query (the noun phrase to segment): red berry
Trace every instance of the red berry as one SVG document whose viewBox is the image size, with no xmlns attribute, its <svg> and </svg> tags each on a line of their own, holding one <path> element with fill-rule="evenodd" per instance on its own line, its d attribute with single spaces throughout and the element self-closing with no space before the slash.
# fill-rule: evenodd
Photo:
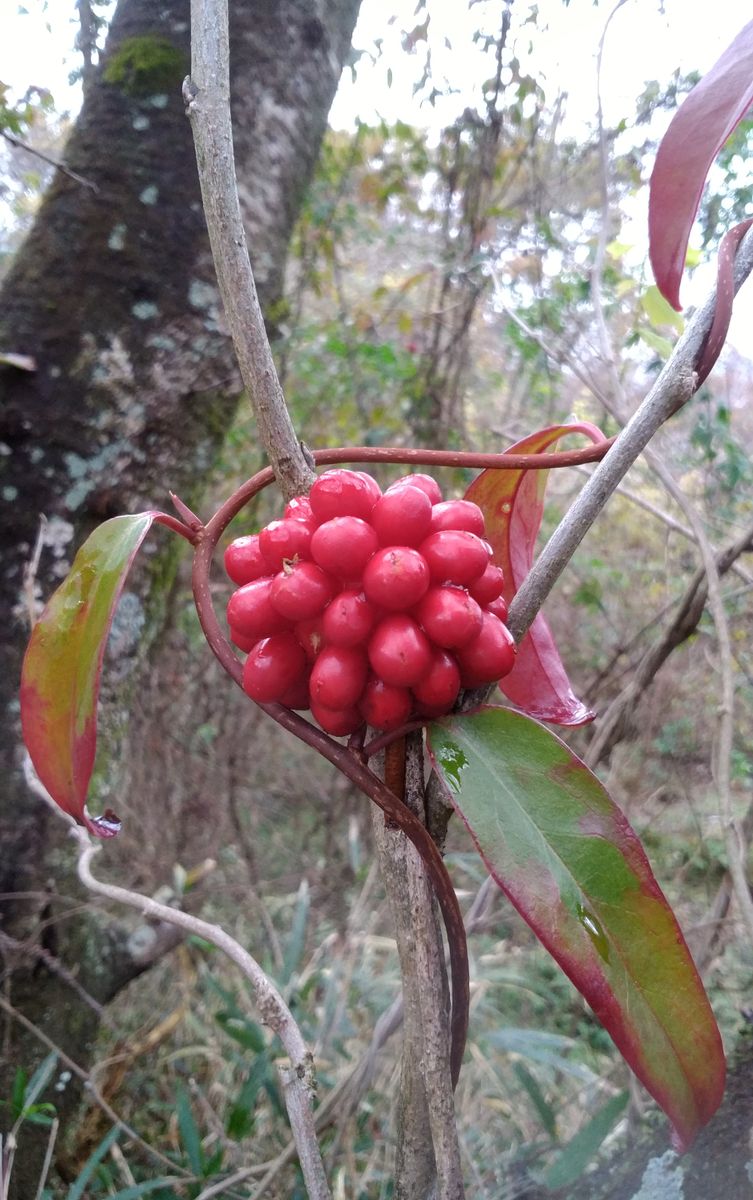
<svg viewBox="0 0 753 1200">
<path fill-rule="evenodd" d="M 363 573 L 363 587 L 367 598 L 377 605 L 392 610 L 408 609 L 418 602 L 428 589 L 430 580 L 429 569 L 425 560 L 417 550 L 403 546 L 393 546 L 379 551 L 371 558 Z"/>
<path fill-rule="evenodd" d="M 259 534 L 261 552 L 267 564 L 267 573 L 279 572 L 285 562 L 309 557 L 309 547 L 311 539 L 311 530 L 304 522 L 293 519 L 287 519 L 279 521 L 272 521 Z"/>
<path fill-rule="evenodd" d="M 257 638 L 246 637 L 235 630 L 230 628 L 230 639 L 233 644 L 244 653 L 249 653 L 258 640 Z"/>
<path fill-rule="evenodd" d="M 459 530 L 465 530 L 482 537 L 485 532 L 485 522 L 482 510 L 475 503 L 460 499 L 443 502 L 435 505 L 432 510 L 431 517 L 431 532 L 450 529 Z"/>
<path fill-rule="evenodd" d="M 368 651 L 369 660 L 376 675 L 386 683 L 402 687 L 410 687 L 419 682 L 427 672 L 431 664 L 432 648 L 425 634 L 411 617 L 403 613 L 394 613 L 382 619 L 369 640 Z"/>
<path fill-rule="evenodd" d="M 287 708 L 304 711 L 310 707 L 309 684 L 308 674 L 304 673 L 286 691 L 281 697 L 279 702 Z"/>
<path fill-rule="evenodd" d="M 377 617 L 377 611 L 361 592 L 346 590 L 335 597 L 325 610 L 323 618 L 323 631 L 327 641 L 333 645 L 352 646 L 364 644 L 374 625 Z"/>
<path fill-rule="evenodd" d="M 313 529 L 316 524 L 313 514 L 308 496 L 299 496 L 291 499 L 287 504 L 284 510 L 284 519 L 292 519 L 305 522 Z"/>
<path fill-rule="evenodd" d="M 335 710 L 344 710 L 356 704 L 364 688 L 368 673 L 368 664 L 365 652 L 361 648 L 350 647 L 328 646 L 321 651 L 312 669 L 310 683 L 310 694 L 313 703 Z"/>
<path fill-rule="evenodd" d="M 334 581 L 318 566 L 308 560 L 292 564 L 274 577 L 271 588 L 271 600 L 276 610 L 290 621 L 299 621 L 314 617 L 322 612 L 332 597 L 335 591 Z"/>
<path fill-rule="evenodd" d="M 482 624 L 482 612 L 477 602 L 471 598 L 465 589 L 445 586 L 443 587 L 431 587 L 415 609 L 415 615 L 428 636 L 437 646 L 448 648 L 463 646 L 473 639 L 480 632 Z"/>
<path fill-rule="evenodd" d="M 392 488 L 377 502 L 371 514 L 370 520 L 382 546 L 401 544 L 415 546 L 419 544 L 429 531 L 432 515 L 432 504 L 425 492 L 406 483 L 399 488 Z"/>
<path fill-rule="evenodd" d="M 508 606 L 506 600 L 501 595 L 486 604 L 485 611 L 499 618 L 503 623 L 507 623 L 508 611 Z"/>
<path fill-rule="evenodd" d="M 425 715 L 438 715 L 449 712 L 452 708 L 460 690 L 460 672 L 455 658 L 444 650 L 435 649 L 429 670 L 422 680 L 412 688 L 413 694 Z"/>
<path fill-rule="evenodd" d="M 309 662 L 313 663 L 325 644 L 325 639 L 322 614 L 297 622 L 294 627 L 294 632 L 304 651 Z"/>
<path fill-rule="evenodd" d="M 367 723 L 377 729 L 386 730 L 397 728 L 408 720 L 412 710 L 412 694 L 405 688 L 391 686 L 376 677 L 368 681 L 360 702 L 360 710 Z"/>
<path fill-rule="evenodd" d="M 493 563 L 489 563 L 482 575 L 470 585 L 468 589 L 470 594 L 482 607 L 501 596 L 504 586 L 504 575 L 502 568 Z"/>
<path fill-rule="evenodd" d="M 241 587 L 231 596 L 227 608 L 227 621 L 234 632 L 255 641 L 290 628 L 288 622 L 271 603 L 272 577 L 265 577 L 251 582 Z"/>
<path fill-rule="evenodd" d="M 318 565 L 340 578 L 357 580 L 379 545 L 376 532 L 369 523 L 355 516 L 343 516 L 326 521 L 317 528 L 311 539 L 311 556 Z"/>
<path fill-rule="evenodd" d="M 462 687 L 470 688 L 497 681 L 511 671 L 515 661 L 515 643 L 508 629 L 496 616 L 485 612 L 481 631 L 473 641 L 456 651 L 456 657 L 460 670 Z"/>
<path fill-rule="evenodd" d="M 250 535 L 237 538 L 229 544 L 224 553 L 224 566 L 229 577 L 236 585 L 244 585 L 270 573 L 262 555 L 259 542 L 259 535 Z"/>
<path fill-rule="evenodd" d="M 419 548 L 428 566 L 432 581 L 436 583 L 448 582 L 463 585 L 471 584 L 483 574 L 489 562 L 490 551 L 486 544 L 474 534 L 463 530 L 443 530 L 431 534 L 426 538 Z"/>
<path fill-rule="evenodd" d="M 376 500 L 373 490 L 360 473 L 341 469 L 336 469 L 326 472 L 317 478 L 312 486 L 309 497 L 314 516 L 319 524 L 337 517 L 351 515 L 367 520 Z"/>
<path fill-rule="evenodd" d="M 354 473 L 364 480 L 367 489 L 373 498 L 375 503 L 379 500 L 382 494 L 381 488 L 374 478 L 364 471 L 358 471 Z"/>
<path fill-rule="evenodd" d="M 261 703 L 279 702 L 305 673 L 306 663 L 304 651 L 292 632 L 283 632 L 263 639 L 254 646 L 245 663 L 243 675 L 243 688 L 251 698 Z"/>
<path fill-rule="evenodd" d="M 426 474 L 417 473 L 404 476 L 395 481 L 386 491 L 391 491 L 400 487 L 406 484 L 416 487 L 425 492 L 432 504 L 436 504 L 442 501 L 442 493 L 438 483 L 430 476 Z"/>
<path fill-rule="evenodd" d="M 358 708 L 350 708 L 343 710 L 333 710 L 311 701 L 311 713 L 323 730 L 333 736 L 347 736 L 357 731 L 364 723 L 364 718 Z"/>
</svg>

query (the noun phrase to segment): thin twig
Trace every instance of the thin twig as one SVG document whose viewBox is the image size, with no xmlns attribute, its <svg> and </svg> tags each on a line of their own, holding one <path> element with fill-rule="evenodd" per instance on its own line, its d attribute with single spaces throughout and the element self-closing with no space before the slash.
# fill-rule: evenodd
<svg viewBox="0 0 753 1200">
<path fill-rule="evenodd" d="M 315 1089 L 313 1062 L 300 1031 L 285 1001 L 273 983 L 252 956 L 223 929 L 191 914 L 170 908 L 136 892 L 98 880 L 91 873 L 91 860 L 97 850 L 84 830 L 77 828 L 72 832 L 79 845 L 78 873 L 83 884 L 96 894 L 137 909 L 143 914 L 171 923 L 209 942 L 225 953 L 240 969 L 253 986 L 262 1019 L 279 1037 L 290 1060 L 290 1066 L 279 1069 L 290 1122 L 310 1200 L 330 1200 L 330 1194 L 316 1137 L 312 1099 Z"/>
<path fill-rule="evenodd" d="M 509 627 L 518 642 L 524 635 L 583 538 L 602 511 L 617 486 L 662 424 L 693 395 L 696 385 L 695 362 L 712 322 L 716 296 L 715 290 L 692 317 L 668 361 L 648 394 L 593 474 L 552 536 L 516 596 L 510 608 Z M 742 241 L 736 262 L 735 287 L 736 292 L 753 269 L 753 235 L 750 231 Z"/>
<path fill-rule="evenodd" d="M 260 436 L 282 492 L 287 499 L 306 492 L 315 476 L 298 440 L 286 406 L 268 340 L 251 267 L 239 203 L 234 160 L 230 100 L 228 10 L 227 0 L 191 0 L 191 76 L 184 81 L 183 94 L 194 137 L 203 204 L 218 282 L 243 381 L 255 411 Z"/>
<path fill-rule="evenodd" d="M 35 1195 L 35 1200 L 42 1200 L 43 1193 L 51 1163 L 60 1123 L 58 1118 L 54 1118 L 51 1123 L 50 1130 L 37 1188 Z"/>
<path fill-rule="evenodd" d="M 50 156 L 27 143 L 15 135 L 6 130 L 0 130 L 0 135 L 11 145 L 38 158 L 81 185 L 86 187 L 96 194 L 100 191 L 98 185 L 69 168 L 65 163 Z"/>
</svg>

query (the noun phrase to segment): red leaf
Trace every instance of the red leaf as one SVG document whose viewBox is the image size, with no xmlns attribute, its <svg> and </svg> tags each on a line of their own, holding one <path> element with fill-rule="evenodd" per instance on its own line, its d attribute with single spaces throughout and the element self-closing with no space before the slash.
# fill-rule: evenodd
<svg viewBox="0 0 753 1200">
<path fill-rule="evenodd" d="M 688 95 L 676 113 L 660 145 L 650 182 L 649 213 L 650 259 L 658 288 L 673 307 L 680 311 L 679 289 L 684 269 L 688 242 L 709 170 L 717 154 L 753 103 L 753 24 L 752 20 L 741 31 L 706 75 Z"/>
<path fill-rule="evenodd" d="M 724 1088 L 725 1065 L 720 1035 L 704 989 L 675 918 L 654 877 L 639 839 L 597 778 L 552 732 L 512 710 L 487 708 L 471 714 L 451 716 L 429 726 L 430 753 L 452 803 L 460 815 L 493 878 L 590 1005 L 639 1079 L 672 1119 L 677 1149 L 685 1149 L 719 1106 Z"/>
<path fill-rule="evenodd" d="M 481 473 L 468 489 L 466 498 L 478 504 L 484 512 L 488 539 L 494 549 L 494 561 L 503 569 L 505 576 L 505 598 L 509 604 L 530 570 L 543 513 L 547 471 L 501 470 L 490 469 Z M 533 717 L 561 725 L 576 726 L 592 720 L 594 715 L 573 693 L 550 629 L 540 613 L 519 645 L 515 667 L 498 685 L 512 703 Z M 604 441 L 604 435 L 589 422 L 550 427 L 533 434 L 509 448 L 512 453 L 543 453 L 563 436 L 580 432 L 595 442 Z"/>
<path fill-rule="evenodd" d="M 109 809 L 100 817 L 91 817 L 86 807 L 86 797 L 94 763 L 96 744 L 96 712 L 104 650 L 117 604 L 132 562 L 153 521 L 163 514 L 149 512 L 115 518 L 100 525 L 80 548 L 68 576 L 52 596 L 34 628 L 23 664 L 21 687 L 21 715 L 24 740 L 38 777 L 59 807 L 99 837 L 112 837 L 119 831 L 120 821 Z"/>
</svg>

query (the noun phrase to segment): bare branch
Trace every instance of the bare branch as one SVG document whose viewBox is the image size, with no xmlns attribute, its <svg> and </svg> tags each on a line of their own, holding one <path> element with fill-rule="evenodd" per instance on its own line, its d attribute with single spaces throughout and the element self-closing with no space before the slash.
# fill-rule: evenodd
<svg viewBox="0 0 753 1200">
<path fill-rule="evenodd" d="M 648 394 L 593 474 L 545 547 L 511 605 L 509 627 L 517 641 L 522 638 L 583 538 L 602 511 L 611 495 L 661 425 L 694 394 L 696 383 L 694 364 L 712 323 L 716 299 L 715 290 L 691 319 L 668 361 Z M 753 232 L 748 232 L 741 244 L 735 271 L 735 288 L 736 292 L 753 269 Z"/>
<path fill-rule="evenodd" d="M 52 157 L 32 146 L 7 130 L 0 130 L 0 135 L 12 146 L 36 157 L 58 170 L 74 181 L 96 193 L 99 191 L 97 184 L 72 170 L 63 162 Z"/>
<path fill-rule="evenodd" d="M 299 443 L 284 398 L 268 341 L 247 248 L 236 183 L 230 103 L 228 12 L 227 0 L 191 0 L 192 53 L 191 76 L 184 81 L 183 93 L 194 139 L 204 209 L 218 282 L 242 377 L 256 415 L 260 436 L 280 488 L 286 498 L 307 492 L 315 475 Z"/>
<path fill-rule="evenodd" d="M 331 1195 L 326 1179 L 316 1136 L 312 1101 L 315 1085 L 312 1059 L 299 1028 L 279 991 L 251 955 L 223 929 L 190 914 L 171 908 L 143 895 L 96 879 L 91 872 L 91 859 L 98 849 L 91 842 L 84 830 L 76 828 L 72 832 L 79 845 L 78 873 L 83 884 L 96 894 L 137 909 L 144 914 L 173 924 L 208 941 L 224 952 L 240 969 L 253 986 L 262 1019 L 279 1037 L 290 1060 L 290 1066 L 279 1069 L 290 1122 L 310 1200 L 330 1200 Z"/>
</svg>

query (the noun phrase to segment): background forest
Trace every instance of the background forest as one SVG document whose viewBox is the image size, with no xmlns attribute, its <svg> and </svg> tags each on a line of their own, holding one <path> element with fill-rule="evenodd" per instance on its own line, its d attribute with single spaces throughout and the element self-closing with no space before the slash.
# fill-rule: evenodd
<svg viewBox="0 0 753 1200">
<path fill-rule="evenodd" d="M 79 123 L 30 60 L 27 91 L 0 82 L 0 430 L 4 721 L 0 834 L 0 1128 L 21 1138 L 9 1193 L 16 1200 L 303 1196 L 274 1067 L 280 1052 L 234 970 L 211 946 L 99 904 L 81 890 L 64 827 L 33 790 L 18 749 L 16 687 L 29 622 L 66 570 L 76 544 L 104 516 L 163 504 L 170 487 L 203 513 L 262 465 L 213 282 L 180 83 L 187 70 L 188 1 L 67 4 L 60 45 L 84 99 Z M 355 0 L 330 0 L 318 6 L 241 0 L 231 6 L 238 187 L 262 303 L 293 420 L 312 448 L 360 443 L 500 450 L 535 429 L 577 418 L 615 434 L 649 388 L 684 325 L 654 287 L 645 258 L 645 188 L 658 138 L 697 75 L 670 60 L 614 122 L 606 70 L 596 84 L 601 35 L 606 63 L 630 10 L 660 12 L 658 0 L 480 3 L 449 33 L 429 0 L 393 13 L 364 1 L 361 26 Z M 108 649 L 95 802 L 117 808 L 125 827 L 96 864 L 101 876 L 221 922 L 274 976 L 316 1056 L 325 1159 L 336 1197 L 391 1198 L 401 1014 L 397 957 L 365 800 L 303 745 L 293 744 L 222 680 L 201 637 L 181 558 L 157 535 L 119 610 Z M 715 756 L 722 662 L 698 540 L 705 539 L 718 564 L 731 640 L 735 727 L 727 801 L 748 843 L 753 835 L 753 661 L 751 657 L 753 362 L 744 318 L 703 390 L 658 436 L 581 547 L 545 609 L 576 691 L 598 718 L 564 738 L 598 772 L 640 836 L 701 970 L 730 1054 L 747 1037 L 753 951 L 732 899 Z M 583 1174 L 600 1149 L 617 1153 L 644 1132 L 669 1145 L 663 1124 L 588 1008 L 485 873 L 457 821 L 450 826 L 446 855 L 471 934 L 471 1030 L 456 1101 L 467 1193 L 480 1199 L 586 1194 Z M 693 240 L 691 266 L 711 262 L 723 231 L 753 209 L 748 120 L 721 154 Z M 582 96 L 572 103 L 536 50 L 564 8 L 589 40 Z M 590 467 L 550 480 L 544 534 L 553 529 Z M 248 533 L 276 515 L 267 493 L 230 531 Z M 325 126 L 341 68 L 352 121 Z M 463 494 L 470 473 L 438 472 L 447 494 Z M 393 120 L 392 103 L 393 88 L 412 95 L 409 114 Z M 453 60 L 473 64 L 466 79 L 447 76 Z M 619 1194 L 595 1176 L 593 1197 Z M 383 485 L 401 472 L 375 470 Z M 27 4 L 31 23 L 47 6 Z M 217 596 L 231 592 L 218 570 Z"/>
</svg>

